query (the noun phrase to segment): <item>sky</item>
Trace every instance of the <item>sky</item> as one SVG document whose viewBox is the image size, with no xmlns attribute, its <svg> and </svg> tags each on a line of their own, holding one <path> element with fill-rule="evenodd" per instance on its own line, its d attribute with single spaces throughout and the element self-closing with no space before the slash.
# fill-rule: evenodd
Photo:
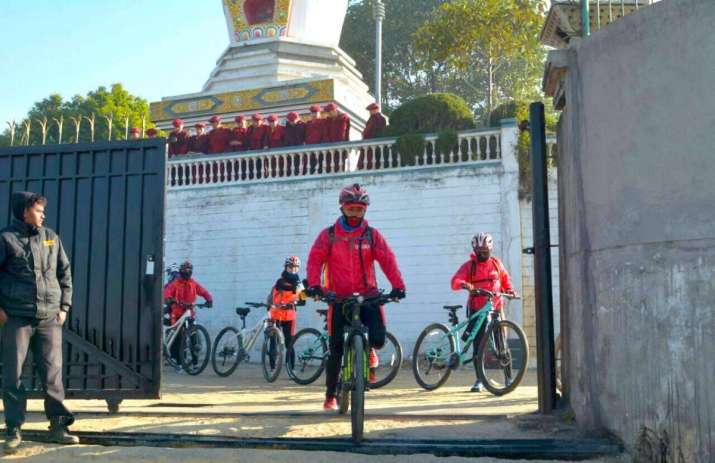
<svg viewBox="0 0 715 463">
<path fill-rule="evenodd" d="M 5 121 L 23 118 L 34 103 L 56 92 L 68 99 L 77 94 L 83 95 L 101 85 L 120 83 L 131 93 L 151 101 L 157 101 L 163 97 L 200 91 L 229 41 L 221 0 L 0 0 L 0 131 L 6 127 Z"/>
</svg>

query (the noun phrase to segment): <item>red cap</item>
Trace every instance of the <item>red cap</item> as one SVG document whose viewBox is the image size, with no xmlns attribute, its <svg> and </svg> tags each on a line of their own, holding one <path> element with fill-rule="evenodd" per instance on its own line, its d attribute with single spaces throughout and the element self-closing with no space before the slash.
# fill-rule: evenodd
<svg viewBox="0 0 715 463">
<path fill-rule="evenodd" d="M 131 127 L 129 131 L 129 133 L 134 134 L 138 134 L 140 133 L 140 129 L 137 127 Z"/>
<path fill-rule="evenodd" d="M 372 103 L 365 108 L 368 110 L 379 110 L 380 108 L 380 106 L 375 102 Z"/>
<path fill-rule="evenodd" d="M 240 123 L 244 122 L 245 120 L 245 116 L 241 115 L 234 117 L 235 122 Z"/>
<path fill-rule="evenodd" d="M 313 105 L 309 108 L 312 113 L 319 113 L 321 110 L 320 106 L 316 104 L 317 105 Z"/>
<path fill-rule="evenodd" d="M 200 122 L 194 125 L 195 128 L 205 128 L 205 124 Z"/>
<path fill-rule="evenodd" d="M 209 119 L 210 124 L 211 123 L 219 123 L 221 122 L 221 118 L 219 116 L 215 115 Z"/>
<path fill-rule="evenodd" d="M 276 122 L 278 119 L 279 118 L 275 115 L 269 115 L 267 119 L 270 122 Z"/>
<path fill-rule="evenodd" d="M 174 119 L 172 123 L 173 127 L 177 128 L 184 125 L 184 121 L 181 119 Z"/>
<path fill-rule="evenodd" d="M 337 110 L 337 106 L 333 103 L 328 103 L 324 108 L 325 111 L 332 111 Z"/>
<path fill-rule="evenodd" d="M 289 121 L 293 122 L 299 119 L 299 117 L 298 113 L 294 112 L 291 112 L 287 114 L 286 119 Z"/>
<path fill-rule="evenodd" d="M 148 130 L 147 128 L 146 134 L 150 136 L 156 135 L 158 132 L 156 128 L 149 128 Z"/>
<path fill-rule="evenodd" d="M 263 115 L 259 113 L 257 113 L 253 115 L 252 118 L 254 121 L 259 121 L 264 119 Z"/>
</svg>

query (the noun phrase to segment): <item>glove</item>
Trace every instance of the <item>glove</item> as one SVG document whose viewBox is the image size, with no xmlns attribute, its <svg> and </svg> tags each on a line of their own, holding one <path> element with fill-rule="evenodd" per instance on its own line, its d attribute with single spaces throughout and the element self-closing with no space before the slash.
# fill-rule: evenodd
<svg viewBox="0 0 715 463">
<path fill-rule="evenodd" d="M 213 301 L 206 301 L 206 308 L 212 308 L 213 306 Z"/>
<path fill-rule="evenodd" d="M 405 289 L 399 288 L 393 288 L 388 296 L 392 299 L 403 299 L 407 296 L 406 295 Z"/>
<path fill-rule="evenodd" d="M 315 298 L 322 298 L 324 295 L 324 293 L 321 286 L 313 286 L 309 288 L 305 291 L 305 292 L 308 297 Z"/>
<path fill-rule="evenodd" d="M 463 282 L 461 285 L 462 289 L 467 289 L 465 290 L 471 291 L 474 289 L 473 285 L 467 282 Z"/>
</svg>

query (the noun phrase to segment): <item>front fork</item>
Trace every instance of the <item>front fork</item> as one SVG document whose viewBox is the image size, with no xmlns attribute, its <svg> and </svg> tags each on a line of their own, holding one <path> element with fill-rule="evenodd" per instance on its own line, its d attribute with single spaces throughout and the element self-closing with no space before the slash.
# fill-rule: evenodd
<svg viewBox="0 0 715 463">
<path fill-rule="evenodd" d="M 361 336 L 363 343 L 363 376 L 365 380 L 365 384 L 367 384 L 369 370 L 367 358 L 367 350 L 369 345 L 369 335 L 367 329 L 363 327 L 358 328 L 354 327 L 344 333 L 343 346 L 343 365 L 341 374 L 342 378 L 342 387 L 345 391 L 354 389 L 353 372 L 354 367 L 353 362 L 352 347 L 350 343 L 353 336 Z"/>
</svg>

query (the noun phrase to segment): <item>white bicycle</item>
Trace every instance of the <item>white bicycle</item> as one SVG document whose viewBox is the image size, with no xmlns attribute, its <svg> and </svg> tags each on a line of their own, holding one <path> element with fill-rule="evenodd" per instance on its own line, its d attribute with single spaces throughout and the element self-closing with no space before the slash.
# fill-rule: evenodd
<svg viewBox="0 0 715 463">
<path fill-rule="evenodd" d="M 210 338 L 207 330 L 194 320 L 194 309 L 209 307 L 206 303 L 193 305 L 180 302 L 171 302 L 183 307 L 185 311 L 174 324 L 165 325 L 163 340 L 163 351 L 164 357 L 171 366 L 175 368 L 179 366 L 190 375 L 198 375 L 205 369 L 210 358 Z M 171 347 L 178 342 L 180 346 L 178 359 L 174 359 L 171 354 Z"/>
<path fill-rule="evenodd" d="M 278 377 L 283 366 L 285 354 L 285 342 L 281 330 L 276 327 L 273 320 L 269 318 L 268 312 L 250 329 L 246 329 L 246 317 L 252 309 L 248 307 L 238 307 L 235 312 L 241 318 L 242 326 L 240 330 L 232 326 L 225 327 L 216 337 L 213 347 L 212 366 L 217 375 L 224 377 L 231 375 L 241 362 L 250 360 L 250 353 L 260 334 L 264 333 L 264 339 L 261 354 L 263 372 L 265 379 L 269 382 L 274 382 Z M 271 309 L 269 305 L 262 303 L 255 303 L 247 302 L 246 305 L 256 309 L 260 308 Z"/>
</svg>

